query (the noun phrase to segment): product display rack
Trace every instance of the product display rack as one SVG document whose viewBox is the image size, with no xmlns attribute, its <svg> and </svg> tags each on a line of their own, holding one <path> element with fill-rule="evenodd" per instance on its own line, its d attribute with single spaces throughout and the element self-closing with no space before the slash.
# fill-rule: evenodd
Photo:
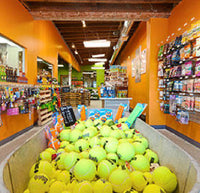
<svg viewBox="0 0 200 193">
<path fill-rule="evenodd" d="M 185 123 L 180 120 L 182 111 L 189 120 L 200 124 L 199 115 L 200 117 L 200 50 L 200 36 L 193 38 L 191 34 L 189 39 L 183 41 L 184 35 L 178 37 L 173 41 L 160 47 L 158 58 L 159 65 L 158 66 L 158 76 L 159 84 L 158 89 L 160 92 L 159 99 L 161 100 L 160 104 L 161 110 L 168 114 L 176 116 L 177 120 L 187 125 L 188 121 Z"/>
</svg>

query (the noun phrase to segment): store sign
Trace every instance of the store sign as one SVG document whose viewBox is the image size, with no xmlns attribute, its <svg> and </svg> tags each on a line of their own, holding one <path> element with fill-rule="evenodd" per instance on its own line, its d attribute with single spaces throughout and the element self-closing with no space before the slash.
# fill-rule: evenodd
<svg viewBox="0 0 200 193">
<path fill-rule="evenodd" d="M 65 106 L 60 108 L 62 115 L 64 119 L 65 126 L 69 126 L 73 125 L 76 121 L 76 119 L 72 106 Z"/>
<path fill-rule="evenodd" d="M 69 86 L 67 87 L 62 87 L 62 93 L 65 93 L 70 92 L 70 87 Z"/>
</svg>

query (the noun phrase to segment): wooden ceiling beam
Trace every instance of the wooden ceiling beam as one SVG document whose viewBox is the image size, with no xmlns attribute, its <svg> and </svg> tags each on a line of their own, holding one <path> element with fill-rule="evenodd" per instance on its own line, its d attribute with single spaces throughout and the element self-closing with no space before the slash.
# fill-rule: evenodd
<svg viewBox="0 0 200 193">
<path fill-rule="evenodd" d="M 109 20 L 111 21 L 116 20 L 120 21 L 127 20 L 134 20 L 132 21 L 141 20 L 147 20 L 150 18 L 159 17 L 161 18 L 169 16 L 171 11 L 173 7 L 173 4 L 121 4 L 123 5 L 117 4 L 112 4 L 112 8 L 110 4 L 92 4 L 86 3 L 88 4 L 72 3 L 65 4 L 59 3 L 38 3 L 32 2 L 34 3 L 29 3 L 29 7 L 32 8 L 30 12 L 35 19 L 48 20 L 69 20 L 73 21 L 78 20 L 86 20 L 90 21 Z"/>
<path fill-rule="evenodd" d="M 22 0 L 25 2 L 46 2 L 53 3 L 51 2 L 64 3 L 105 3 L 109 4 L 107 3 L 116 4 L 137 4 L 141 3 L 145 4 L 152 3 L 152 4 L 159 3 L 178 3 L 181 1 L 179 0 Z"/>
</svg>

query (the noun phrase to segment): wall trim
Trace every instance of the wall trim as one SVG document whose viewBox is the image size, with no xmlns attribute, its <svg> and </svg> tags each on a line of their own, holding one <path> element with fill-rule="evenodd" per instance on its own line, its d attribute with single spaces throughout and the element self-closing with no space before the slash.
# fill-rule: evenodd
<svg viewBox="0 0 200 193">
<path fill-rule="evenodd" d="M 151 125 L 153 128 L 158 129 L 166 129 L 166 125 Z"/>
<path fill-rule="evenodd" d="M 25 133 L 33 128 L 36 124 L 35 122 L 34 125 L 32 125 L 14 134 L 9 137 L 6 138 L 0 141 L 0 146 L 1 146 L 13 140 L 17 137 Z"/>
<path fill-rule="evenodd" d="M 200 148 L 200 143 L 194 140 L 179 132 L 167 126 L 166 125 L 166 130 L 167 130 L 171 132 L 185 140 L 195 146 L 199 148 Z"/>
</svg>

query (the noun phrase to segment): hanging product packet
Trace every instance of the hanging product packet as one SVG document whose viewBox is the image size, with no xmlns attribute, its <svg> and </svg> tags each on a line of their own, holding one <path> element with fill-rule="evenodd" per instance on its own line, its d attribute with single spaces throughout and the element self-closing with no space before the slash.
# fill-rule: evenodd
<svg viewBox="0 0 200 193">
<path fill-rule="evenodd" d="M 78 112 L 80 116 L 82 121 L 85 120 L 86 120 L 87 112 L 87 107 L 84 105 L 78 105 L 77 110 L 78 108 Z"/>
<path fill-rule="evenodd" d="M 190 57 L 191 55 L 191 44 L 189 43 L 185 46 L 184 47 L 185 57 L 186 59 Z"/>
<path fill-rule="evenodd" d="M 186 59 L 185 58 L 185 52 L 184 47 L 180 49 L 180 60 Z"/>
<path fill-rule="evenodd" d="M 185 63 L 185 76 L 191 76 L 193 73 L 193 68 L 192 61 L 189 61 Z"/>
<path fill-rule="evenodd" d="M 200 37 L 196 39 L 196 57 L 199 57 L 200 55 Z M 199 27 L 199 29 L 200 29 L 200 28 Z M 199 31 L 199 33 L 200 33 L 200 32 Z"/>
<path fill-rule="evenodd" d="M 197 61 L 195 67 L 195 76 L 200 76 L 200 61 Z"/>
<path fill-rule="evenodd" d="M 124 117 L 126 111 L 128 106 L 127 104 L 123 104 L 121 103 L 118 108 L 118 109 L 115 119 L 115 123 L 117 123 L 120 118 Z"/>
<path fill-rule="evenodd" d="M 188 80 L 187 81 L 187 92 L 188 92 L 192 93 L 193 91 L 194 79 L 190 79 Z"/>
</svg>

